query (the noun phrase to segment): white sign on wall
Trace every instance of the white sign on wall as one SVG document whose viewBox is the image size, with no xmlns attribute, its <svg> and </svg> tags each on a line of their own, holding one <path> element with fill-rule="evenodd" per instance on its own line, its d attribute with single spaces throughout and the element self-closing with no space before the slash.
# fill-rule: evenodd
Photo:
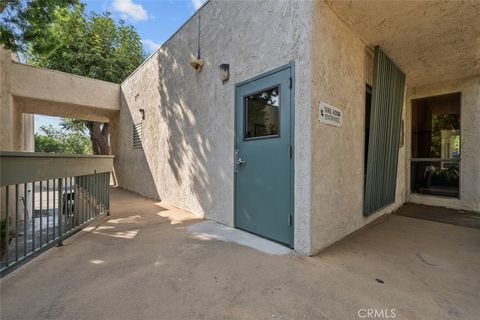
<svg viewBox="0 0 480 320">
<path fill-rule="evenodd" d="M 330 125 L 338 127 L 341 127 L 343 122 L 343 111 L 338 108 L 330 105 L 324 102 L 320 102 L 319 105 L 319 118 L 320 122 Z"/>
</svg>

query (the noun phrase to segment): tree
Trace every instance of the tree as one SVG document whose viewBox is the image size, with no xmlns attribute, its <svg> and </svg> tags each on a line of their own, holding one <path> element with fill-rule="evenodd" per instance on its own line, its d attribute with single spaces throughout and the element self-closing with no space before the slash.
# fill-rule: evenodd
<svg viewBox="0 0 480 320">
<path fill-rule="evenodd" d="M 94 154 L 109 154 L 108 135 L 108 123 L 101 123 L 90 121 L 86 121 L 75 119 L 64 118 L 60 124 L 63 129 L 68 130 L 78 131 L 82 131 L 88 130 L 90 133 L 90 138 L 92 149 Z"/>
<path fill-rule="evenodd" d="M 32 0 L 23 5 L 23 9 L 10 11 L 14 15 L 26 11 L 36 12 L 36 10 L 45 11 L 48 19 L 43 19 L 40 24 L 35 20 L 29 23 L 29 28 L 24 28 L 20 18 L 12 18 L 10 24 L 16 25 L 20 35 L 14 38 L 24 42 L 18 47 L 29 64 L 116 83 L 120 83 L 140 65 L 146 57 L 140 37 L 134 28 L 121 20 L 117 24 L 108 11 L 98 15 L 92 12 L 86 14 L 84 5 L 73 0 L 67 1 L 68 5 L 58 5 L 63 1 L 49 0 Z M 83 121 L 83 125 L 89 132 L 94 154 L 108 154 L 108 123 L 103 124 L 90 121 Z M 38 8 L 40 3 L 49 4 L 43 8 Z M 10 2 L 25 2 L 18 0 L 10 0 Z M 7 27 L 2 20 L 2 29 Z M 30 30 L 27 37 L 24 30 Z M 4 41 L 3 36 L 0 41 Z"/>
<path fill-rule="evenodd" d="M 84 11 L 84 5 L 80 4 L 71 7 L 57 8 L 54 13 L 52 20 L 48 27 L 49 38 L 45 39 L 34 39 L 26 51 L 30 64 L 51 69 L 62 71 L 120 84 L 136 67 L 143 62 L 145 55 L 140 37 L 133 27 L 126 25 L 124 21 L 115 22 L 108 11 L 100 15 L 92 12 L 87 14 Z M 35 49 L 38 43 L 43 43 L 48 41 L 50 50 L 46 51 L 39 51 Z"/>
<path fill-rule="evenodd" d="M 92 154 L 91 142 L 81 127 L 57 129 L 50 125 L 48 126 L 43 126 L 40 128 L 41 132 L 35 135 L 35 152 L 78 154 Z"/>
<path fill-rule="evenodd" d="M 79 2 L 76 0 L 0 0 L 0 13 L 2 13 L 0 20 L 0 42 L 8 49 L 18 52 L 23 52 L 25 49 L 25 45 L 30 43 L 36 39 L 46 39 L 50 36 L 46 27 L 51 23 L 55 10 L 59 8 L 69 7 Z M 48 50 L 48 45 L 49 41 L 35 41 L 35 51 L 40 52 Z"/>
<path fill-rule="evenodd" d="M 42 134 L 35 134 L 35 152 L 54 153 L 62 153 L 64 149 L 62 143 L 54 137 Z"/>
</svg>

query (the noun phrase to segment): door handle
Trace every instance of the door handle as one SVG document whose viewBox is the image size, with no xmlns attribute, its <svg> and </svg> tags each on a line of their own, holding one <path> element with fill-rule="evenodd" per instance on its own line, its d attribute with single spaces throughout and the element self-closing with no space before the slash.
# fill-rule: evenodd
<svg viewBox="0 0 480 320">
<path fill-rule="evenodd" d="M 240 150 L 236 149 L 234 155 L 234 172 L 237 173 L 239 167 L 244 165 L 246 162 L 245 160 L 241 159 L 241 157 L 239 155 L 239 151 Z"/>
<path fill-rule="evenodd" d="M 240 166 L 244 165 L 244 164 L 247 162 L 239 157 L 237 160 L 237 165 Z"/>
</svg>

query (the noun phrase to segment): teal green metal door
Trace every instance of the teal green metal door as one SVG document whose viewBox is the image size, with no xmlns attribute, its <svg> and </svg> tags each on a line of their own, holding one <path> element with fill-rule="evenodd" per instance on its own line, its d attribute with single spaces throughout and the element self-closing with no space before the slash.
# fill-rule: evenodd
<svg viewBox="0 0 480 320">
<path fill-rule="evenodd" d="M 293 247 L 292 175 L 293 152 L 292 145 L 292 65 L 288 65 L 237 85 L 235 95 L 235 184 L 235 227 Z"/>
</svg>

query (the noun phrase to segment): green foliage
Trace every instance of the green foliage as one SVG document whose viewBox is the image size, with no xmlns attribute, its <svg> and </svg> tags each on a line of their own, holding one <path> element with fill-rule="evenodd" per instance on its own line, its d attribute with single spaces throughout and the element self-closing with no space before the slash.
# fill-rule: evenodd
<svg viewBox="0 0 480 320">
<path fill-rule="evenodd" d="M 22 52 L 27 44 L 32 44 L 32 48 L 37 52 L 41 52 L 48 51 L 50 42 L 49 40 L 50 36 L 47 26 L 51 23 L 55 12 L 59 8 L 67 8 L 79 2 L 76 0 L 0 0 L 0 11 L 2 14 L 0 18 L 0 43 L 7 48 L 18 52 Z"/>
<path fill-rule="evenodd" d="M 450 150 L 460 153 L 460 135 L 459 131 L 460 125 L 460 121 L 459 114 L 433 114 L 432 117 L 431 145 L 431 152 L 430 150 L 431 157 L 441 158 L 442 144 L 447 142 L 442 140 L 442 131 L 450 131 L 451 136 L 448 141 L 451 144 Z"/>
<path fill-rule="evenodd" d="M 52 126 L 42 126 L 41 128 L 42 134 L 35 134 L 35 151 L 38 152 L 55 153 L 78 154 L 92 154 L 92 148 L 90 140 L 83 130 L 79 130 L 75 128 L 68 129 L 64 129 L 64 122 L 61 123 L 62 129 L 57 129 Z"/>
<path fill-rule="evenodd" d="M 102 14 L 90 13 L 85 13 L 85 6 L 78 0 L 0 0 L 0 10 L 2 14 L 0 21 L 0 40 L 7 48 L 19 51 L 28 64 L 116 83 L 120 83 L 127 77 L 142 63 L 146 56 L 140 37 L 134 28 L 123 21 L 116 23 L 108 11 Z M 88 129 L 95 154 L 108 154 L 108 124 L 99 125 L 90 121 L 77 120 L 76 124 L 65 122 L 65 129 L 79 126 Z M 59 142 L 65 139 L 42 134 L 36 137 L 39 148 L 48 152 L 59 152 L 56 150 L 67 150 L 66 146 Z"/>
<path fill-rule="evenodd" d="M 30 64 L 38 66 L 117 83 L 122 82 L 146 57 L 140 37 L 134 28 L 121 21 L 117 24 L 112 18 L 108 11 L 100 15 L 93 12 L 86 14 L 83 5 L 75 5 L 71 7 L 57 8 L 54 12 L 51 23 L 46 27 L 46 32 L 50 35 L 46 38 L 40 39 L 36 38 L 31 40 L 26 52 Z M 43 50 L 38 50 L 39 46 Z"/>
<path fill-rule="evenodd" d="M 87 129 L 85 122 L 86 121 L 75 119 L 67 118 L 63 118 L 60 124 L 60 127 L 65 130 L 67 130 L 79 132 L 85 132 Z"/>
<path fill-rule="evenodd" d="M 11 227 L 12 225 L 12 219 L 13 218 L 9 217 L 8 218 L 4 218 L 0 219 L 0 259 L 4 259 L 3 258 L 8 252 L 9 245 L 11 241 L 14 237 L 14 233 Z M 7 224 L 8 226 L 8 241 L 6 241 L 7 237 Z"/>
<path fill-rule="evenodd" d="M 64 148 L 62 142 L 54 137 L 42 134 L 35 134 L 35 151 L 37 152 L 54 153 L 62 153 Z"/>
<path fill-rule="evenodd" d="M 6 236 L 7 226 L 7 222 L 8 220 L 9 234 L 10 235 L 9 239 L 12 239 L 13 232 L 11 231 L 12 219 L 11 217 L 8 217 L 8 219 L 6 218 L 2 218 L 0 221 L 0 237 L 4 242 L 4 240 Z"/>
</svg>

